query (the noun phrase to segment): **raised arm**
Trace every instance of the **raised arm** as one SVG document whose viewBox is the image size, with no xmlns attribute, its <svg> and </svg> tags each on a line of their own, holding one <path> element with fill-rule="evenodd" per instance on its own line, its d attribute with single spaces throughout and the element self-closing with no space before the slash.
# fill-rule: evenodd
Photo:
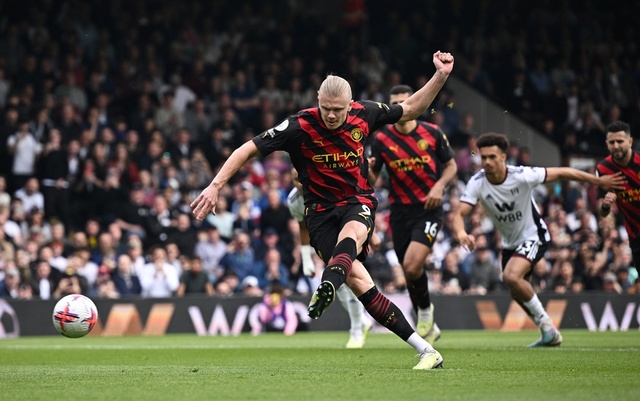
<svg viewBox="0 0 640 401">
<path fill-rule="evenodd" d="M 433 61 L 436 68 L 436 72 L 428 82 L 420 89 L 413 94 L 403 102 L 401 104 L 403 108 L 403 114 L 399 122 L 404 122 L 416 119 L 428 108 L 444 85 L 453 68 L 454 62 L 453 56 L 449 53 L 444 53 L 437 51 L 433 56 Z"/>
<path fill-rule="evenodd" d="M 552 168 L 547 168 L 547 177 L 546 181 L 555 181 L 561 179 L 585 182 L 590 184 L 599 186 L 607 191 L 615 189 L 624 189 L 625 187 L 626 179 L 619 173 L 612 175 L 597 176 L 574 168 L 566 167 L 554 167 Z"/>
<path fill-rule="evenodd" d="M 212 181 L 190 205 L 193 210 L 192 212 L 198 220 L 203 220 L 210 212 L 215 214 L 215 207 L 217 202 L 219 191 L 239 170 L 247 161 L 259 154 L 258 148 L 252 140 L 250 140 L 234 151 L 223 165 L 218 173 Z"/>
</svg>

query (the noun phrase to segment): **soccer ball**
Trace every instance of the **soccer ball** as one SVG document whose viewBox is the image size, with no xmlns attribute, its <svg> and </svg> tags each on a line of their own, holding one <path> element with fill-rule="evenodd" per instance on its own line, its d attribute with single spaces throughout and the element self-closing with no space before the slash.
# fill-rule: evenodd
<svg viewBox="0 0 640 401">
<path fill-rule="evenodd" d="M 93 328 L 98 320 L 98 312 L 96 307 L 92 300 L 85 296 L 80 294 L 72 294 L 64 297 L 58 301 L 54 308 L 52 316 L 53 325 L 60 334 L 70 338 L 78 338 L 87 335 Z"/>
</svg>

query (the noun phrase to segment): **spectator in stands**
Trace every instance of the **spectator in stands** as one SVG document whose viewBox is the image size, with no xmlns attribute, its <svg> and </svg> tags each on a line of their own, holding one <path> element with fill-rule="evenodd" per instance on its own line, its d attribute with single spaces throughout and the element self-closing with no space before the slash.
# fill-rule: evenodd
<svg viewBox="0 0 640 401">
<path fill-rule="evenodd" d="M 144 204 L 144 194 L 141 186 L 134 186 L 129 193 L 129 201 L 122 205 L 119 217 L 115 221 L 121 229 L 130 234 L 135 234 L 142 238 L 145 238 L 148 230 L 151 212 L 149 207 Z"/>
<path fill-rule="evenodd" d="M 24 244 L 24 237 L 20 225 L 15 221 L 10 218 L 11 208 L 0 206 L 0 226 L 4 232 L 5 236 L 5 239 L 10 241 L 15 247 L 22 247 Z"/>
<path fill-rule="evenodd" d="M 100 298 L 115 299 L 120 298 L 120 295 L 111 276 L 109 268 L 105 266 L 100 266 L 98 274 L 93 290 L 90 294 Z"/>
<path fill-rule="evenodd" d="M 7 187 L 7 183 L 6 178 L 4 175 L 0 175 L 0 207 L 9 207 L 11 202 L 11 195 L 7 192 L 6 191 Z"/>
<path fill-rule="evenodd" d="M 215 215 L 213 214 L 208 215 L 206 219 L 206 223 L 211 226 L 216 227 L 222 239 L 226 242 L 232 241 L 233 233 L 233 228 L 236 216 L 228 210 L 228 202 L 226 196 L 221 196 L 218 201 Z"/>
<path fill-rule="evenodd" d="M 573 211 L 566 215 L 567 226 L 571 232 L 577 231 L 586 224 L 585 228 L 592 232 L 598 232 L 598 227 L 597 220 L 594 214 L 589 211 L 585 200 L 582 197 L 575 199 Z"/>
<path fill-rule="evenodd" d="M 175 243 L 179 249 L 181 254 L 189 258 L 194 257 L 194 250 L 198 240 L 196 231 L 192 228 L 190 215 L 181 212 L 178 216 L 175 226 L 168 230 L 167 241 L 170 242 Z"/>
<path fill-rule="evenodd" d="M 127 254 L 123 254 L 118 257 L 116 269 L 112 272 L 112 279 L 116 290 L 121 297 L 137 296 L 141 294 L 142 290 L 139 278 L 135 273 L 131 257 Z"/>
<path fill-rule="evenodd" d="M 452 280 L 456 280 L 461 292 L 465 292 L 469 289 L 471 285 L 469 276 L 465 272 L 460 269 L 456 252 L 448 252 L 445 257 L 441 268 L 442 274 L 442 279 L 446 284 Z"/>
<path fill-rule="evenodd" d="M 21 280 L 20 276 L 19 271 L 16 267 L 9 264 L 5 271 L 4 278 L 0 280 L 0 297 L 4 298 L 8 298 L 17 299 L 19 295 L 19 289 Z"/>
<path fill-rule="evenodd" d="M 280 246 L 287 249 L 291 249 L 291 236 L 289 232 L 289 222 L 292 218 L 288 208 L 284 203 L 280 193 L 275 187 L 267 190 L 266 199 L 267 197 L 267 207 L 261 212 L 260 225 L 261 232 L 265 233 L 268 228 L 272 228 L 278 236 Z"/>
<path fill-rule="evenodd" d="M 183 261 L 187 261 L 188 265 L 188 260 L 182 255 L 179 246 L 174 242 L 167 242 L 164 247 L 167 255 L 166 262 L 170 264 L 175 268 L 180 276 L 184 269 L 183 266 Z"/>
<path fill-rule="evenodd" d="M 154 117 L 154 122 L 158 129 L 162 131 L 167 139 L 184 126 L 183 116 L 182 112 L 174 107 L 175 94 L 173 90 L 166 90 L 162 96 L 161 106 L 156 111 Z"/>
<path fill-rule="evenodd" d="M 56 289 L 54 290 L 52 298 L 57 300 L 67 295 L 74 294 L 80 294 L 87 295 L 89 286 L 85 277 L 78 274 L 78 270 L 81 266 L 82 261 L 77 256 L 72 256 L 67 259 L 67 264 L 62 276 L 59 281 Z"/>
<path fill-rule="evenodd" d="M 167 255 L 165 249 L 160 246 L 155 246 L 151 251 L 151 262 L 146 264 L 142 269 L 139 277 L 142 289 L 142 295 L 146 297 L 152 297 L 156 298 L 172 296 L 177 290 L 179 286 L 179 274 L 176 268 L 167 262 Z"/>
<path fill-rule="evenodd" d="M 293 335 L 297 329 L 298 323 L 297 316 L 290 301 L 286 298 L 284 288 L 278 285 L 273 285 L 269 293 L 265 295 L 263 301 L 259 306 L 259 320 L 262 326 L 257 328 L 253 331 L 254 336 L 263 332 L 282 332 L 286 335 Z"/>
<path fill-rule="evenodd" d="M 9 193 L 16 191 L 24 186 L 28 179 L 36 175 L 37 171 L 37 159 L 42 150 L 42 146 L 34 137 L 29 129 L 29 121 L 25 119 L 18 120 L 18 131 L 9 136 L 6 142 L 8 153 L 13 158 L 13 163 L 10 170 L 11 174 L 9 177 Z"/>
<path fill-rule="evenodd" d="M 209 280 L 208 274 L 203 269 L 202 262 L 199 257 L 195 257 L 190 259 L 188 264 L 189 268 L 183 271 L 180 279 L 180 283 L 176 295 L 181 297 L 187 294 L 203 294 L 212 295 L 214 294 L 214 290 L 213 286 Z"/>
<path fill-rule="evenodd" d="M 227 251 L 227 245 L 221 238 L 219 230 L 214 226 L 206 228 L 206 231 L 202 230 L 198 231 L 198 240 L 194 251 L 195 255 L 201 259 L 205 272 L 207 272 L 209 279 L 212 283 L 217 282 L 223 274 L 224 270 L 220 264 L 221 259 L 223 258 Z"/>
<path fill-rule="evenodd" d="M 249 235 L 244 232 L 240 231 L 235 234 L 228 248 L 227 253 L 222 259 L 220 263 L 225 269 L 225 274 L 232 271 L 240 282 L 247 276 L 254 275 L 256 261 L 254 255 L 254 251 L 251 247 L 251 243 Z"/>
<path fill-rule="evenodd" d="M 283 287 L 288 289 L 290 285 L 289 280 L 289 274 L 287 268 L 281 261 L 281 253 L 276 249 L 269 249 L 264 255 L 263 259 L 259 262 L 257 264 L 255 268 L 255 274 L 258 279 L 260 288 L 266 291 L 272 285 L 276 283 Z"/>
<path fill-rule="evenodd" d="M 256 296 L 260 296 L 264 295 L 264 292 L 260 286 L 258 279 L 254 276 L 247 276 L 241 283 L 242 288 L 241 293 L 242 295 L 255 297 Z"/>
<path fill-rule="evenodd" d="M 52 294 L 56 287 L 57 283 L 52 274 L 52 268 L 48 261 L 41 259 L 37 261 L 35 271 L 30 283 L 33 295 L 43 300 L 47 300 L 51 298 Z"/>
<path fill-rule="evenodd" d="M 48 132 L 48 140 L 45 145 L 40 160 L 40 173 L 42 193 L 43 197 L 44 212 L 49 219 L 56 218 L 68 225 L 68 217 L 67 217 L 69 202 L 69 165 L 67 161 L 67 153 L 64 148 L 62 142 L 62 137 L 60 131 L 56 129 L 53 129 Z"/>
</svg>

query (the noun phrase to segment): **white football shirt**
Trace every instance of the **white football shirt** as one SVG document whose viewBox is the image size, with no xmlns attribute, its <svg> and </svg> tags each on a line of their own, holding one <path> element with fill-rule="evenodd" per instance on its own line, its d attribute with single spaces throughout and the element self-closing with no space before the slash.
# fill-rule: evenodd
<svg viewBox="0 0 640 401">
<path fill-rule="evenodd" d="M 546 225 L 533 198 L 533 188 L 546 181 L 546 169 L 541 167 L 512 166 L 508 165 L 506 179 L 501 183 L 496 185 L 489 182 L 486 177 L 484 170 L 479 171 L 469 181 L 459 200 L 475 206 L 479 200 L 489 216 L 501 234 L 503 249 L 514 250 L 518 245 L 527 240 L 536 240 L 542 243 L 550 242 L 550 235 Z"/>
</svg>

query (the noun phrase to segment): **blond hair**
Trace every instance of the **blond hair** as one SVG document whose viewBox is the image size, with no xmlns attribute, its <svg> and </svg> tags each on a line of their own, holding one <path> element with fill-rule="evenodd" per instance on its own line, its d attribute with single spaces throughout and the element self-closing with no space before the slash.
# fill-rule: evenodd
<svg viewBox="0 0 640 401">
<path fill-rule="evenodd" d="M 336 75 L 328 75 L 322 83 L 318 91 L 318 95 L 323 95 L 327 97 L 341 97 L 346 94 L 351 101 L 352 97 L 352 93 L 350 85 L 347 80 L 343 78 Z"/>
</svg>

